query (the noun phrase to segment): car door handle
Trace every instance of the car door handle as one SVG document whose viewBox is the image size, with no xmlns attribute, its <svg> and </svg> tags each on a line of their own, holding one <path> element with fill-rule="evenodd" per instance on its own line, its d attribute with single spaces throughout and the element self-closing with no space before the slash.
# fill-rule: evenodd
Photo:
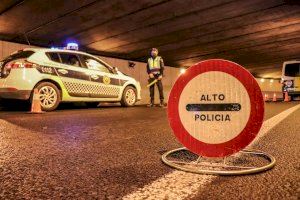
<svg viewBox="0 0 300 200">
<path fill-rule="evenodd" d="M 91 78 L 95 80 L 99 79 L 99 76 L 97 75 L 91 75 Z"/>
<path fill-rule="evenodd" d="M 67 70 L 63 69 L 58 69 L 58 72 L 62 74 L 67 74 L 69 72 Z"/>
</svg>

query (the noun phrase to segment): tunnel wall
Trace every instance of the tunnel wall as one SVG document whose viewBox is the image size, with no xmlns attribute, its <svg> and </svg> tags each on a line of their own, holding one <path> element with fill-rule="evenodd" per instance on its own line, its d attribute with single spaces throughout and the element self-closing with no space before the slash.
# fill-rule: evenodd
<svg viewBox="0 0 300 200">
<path fill-rule="evenodd" d="M 142 62 L 133 62 L 137 65 L 133 68 L 128 67 L 128 61 L 126 60 L 106 57 L 98 56 L 112 66 L 118 67 L 118 69 L 124 73 L 133 77 L 141 83 L 142 89 L 142 101 L 138 103 L 144 104 L 149 102 L 149 93 L 147 87 L 146 89 L 147 81 L 146 64 Z M 178 68 L 168 67 L 168 65 L 165 69 L 165 76 L 163 80 L 165 95 L 166 100 L 167 100 L 172 86 L 176 80 L 180 73 Z M 281 89 L 281 85 L 278 80 L 274 80 L 274 82 L 271 82 L 267 79 L 262 83 L 259 78 L 257 80 L 263 92 L 263 94 L 267 94 L 271 98 L 275 92 L 277 95 L 277 97 L 282 98 Z M 30 47 L 27 45 L 21 44 L 3 41 L 0 40 L 0 60 L 15 51 L 25 48 Z M 156 89 L 155 93 L 156 97 L 156 102 L 158 102 L 158 92 Z"/>
<path fill-rule="evenodd" d="M 258 79 L 258 78 L 256 79 L 259 84 L 260 87 L 262 91 L 264 96 L 267 95 L 270 100 L 272 99 L 274 94 L 276 94 L 276 97 L 280 99 L 284 98 L 283 97 L 282 89 L 282 85 L 278 79 L 271 81 L 273 79 L 263 79 L 263 82 L 261 81 L 262 79 Z"/>
</svg>

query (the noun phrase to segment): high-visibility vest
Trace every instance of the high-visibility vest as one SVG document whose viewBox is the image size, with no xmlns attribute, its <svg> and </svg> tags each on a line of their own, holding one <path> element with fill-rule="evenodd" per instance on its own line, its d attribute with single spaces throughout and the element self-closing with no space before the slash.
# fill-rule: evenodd
<svg viewBox="0 0 300 200">
<path fill-rule="evenodd" d="M 161 67 L 160 64 L 161 58 L 162 57 L 158 56 L 154 59 L 151 57 L 148 59 L 148 63 L 149 69 L 151 72 L 159 72 Z"/>
</svg>

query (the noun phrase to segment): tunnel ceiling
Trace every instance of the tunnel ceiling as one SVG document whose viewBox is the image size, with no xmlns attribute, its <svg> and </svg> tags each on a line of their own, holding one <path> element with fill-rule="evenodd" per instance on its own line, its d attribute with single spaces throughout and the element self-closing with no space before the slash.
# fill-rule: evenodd
<svg viewBox="0 0 300 200">
<path fill-rule="evenodd" d="M 274 77 L 279 75 L 282 62 L 286 60 L 300 58 L 300 6 L 297 0 L 164 0 L 46 0 L 1 0 L 0 5 L 0 39 L 13 42 L 26 43 L 26 35 L 31 44 L 50 47 L 54 45 L 59 46 L 63 45 L 68 41 L 78 41 L 82 50 L 101 55 L 127 59 L 137 61 L 145 61 L 150 47 L 157 47 L 164 58 L 166 64 L 175 67 L 189 66 L 204 59 L 215 58 L 222 58 L 234 61 L 244 66 L 257 76 Z"/>
</svg>

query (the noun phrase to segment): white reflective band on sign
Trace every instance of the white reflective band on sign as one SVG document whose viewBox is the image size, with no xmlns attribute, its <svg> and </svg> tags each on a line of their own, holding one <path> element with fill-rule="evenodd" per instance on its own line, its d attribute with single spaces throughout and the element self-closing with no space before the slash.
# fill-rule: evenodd
<svg viewBox="0 0 300 200">
<path fill-rule="evenodd" d="M 179 111 L 180 119 L 185 129 L 196 139 L 209 144 L 214 144 L 223 143 L 233 139 L 243 131 L 249 119 L 251 107 L 250 104 L 250 99 L 247 91 L 240 81 L 231 75 L 227 73 L 216 71 L 212 71 L 210 72 L 206 72 L 195 77 L 187 84 L 181 94 L 179 102 Z M 232 104 L 240 104 L 242 108 L 238 111 L 189 111 L 185 108 L 189 104 L 199 104 L 203 105 L 208 104 L 225 104 L 223 103 Z M 210 80 L 218 80 L 217 82 L 213 82 Z"/>
</svg>

